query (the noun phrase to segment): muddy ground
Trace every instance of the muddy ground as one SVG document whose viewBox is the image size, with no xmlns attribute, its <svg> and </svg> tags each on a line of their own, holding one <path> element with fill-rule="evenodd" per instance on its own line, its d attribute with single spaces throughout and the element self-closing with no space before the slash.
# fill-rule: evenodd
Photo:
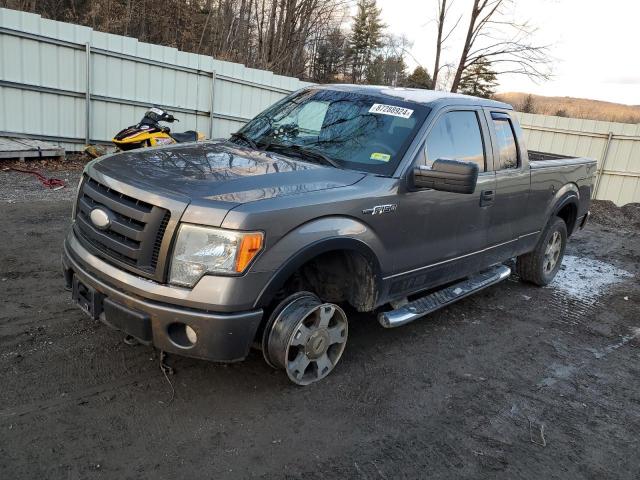
<svg viewBox="0 0 640 480">
<path fill-rule="evenodd" d="M 569 242 L 567 268 L 552 288 L 537 288 L 512 279 L 396 331 L 382 329 L 371 314 L 352 317 L 349 343 L 340 366 L 322 383 L 301 389 L 289 383 L 285 375 L 268 367 L 256 351 L 245 362 L 226 366 L 171 356 L 176 375 L 168 376 L 176 394 L 159 368 L 159 358 L 150 347 L 124 345 L 122 335 L 87 319 L 71 303 L 60 274 L 59 259 L 63 234 L 69 222 L 70 201 L 51 197 L 47 200 L 0 202 L 2 237 L 0 244 L 0 479 L 256 478 L 355 479 L 436 478 L 503 479 L 640 478 L 640 231 L 621 221 L 609 226 L 592 223 Z"/>
</svg>

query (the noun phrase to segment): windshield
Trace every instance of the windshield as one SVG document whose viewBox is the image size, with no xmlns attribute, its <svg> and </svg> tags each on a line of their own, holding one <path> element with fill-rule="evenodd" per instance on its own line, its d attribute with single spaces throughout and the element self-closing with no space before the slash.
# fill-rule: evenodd
<svg viewBox="0 0 640 480">
<path fill-rule="evenodd" d="M 387 97 L 371 96 L 353 92 L 318 89 L 311 89 L 296 93 L 280 101 L 252 120 L 235 136 L 259 148 L 295 154 L 310 161 L 379 174 L 388 175 L 392 174 L 429 111 L 427 107 Z"/>
</svg>

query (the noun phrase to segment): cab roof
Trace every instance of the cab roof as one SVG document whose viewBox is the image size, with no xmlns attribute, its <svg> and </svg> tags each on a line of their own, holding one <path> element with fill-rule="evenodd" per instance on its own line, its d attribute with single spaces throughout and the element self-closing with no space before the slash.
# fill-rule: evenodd
<svg viewBox="0 0 640 480">
<path fill-rule="evenodd" d="M 469 105 L 498 108 L 512 110 L 512 106 L 506 103 L 479 97 L 447 92 L 413 88 L 344 84 L 328 84 L 309 87 L 311 88 L 349 92 L 378 97 L 383 101 L 385 98 L 405 101 L 424 105 L 432 108 L 440 106 L 457 105 Z"/>
</svg>

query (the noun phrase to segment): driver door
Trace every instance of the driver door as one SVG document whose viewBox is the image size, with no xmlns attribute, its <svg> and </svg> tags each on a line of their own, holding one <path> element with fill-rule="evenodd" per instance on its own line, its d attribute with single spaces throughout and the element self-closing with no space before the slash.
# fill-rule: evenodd
<svg viewBox="0 0 640 480">
<path fill-rule="evenodd" d="M 424 189 L 410 191 L 401 196 L 397 212 L 404 212 L 401 221 L 411 225 L 411 233 L 407 230 L 402 236 L 404 267 L 407 273 L 396 275 L 390 286 L 390 294 L 407 293 L 432 287 L 474 273 L 483 267 L 481 251 L 487 247 L 491 208 L 495 190 L 495 175 L 488 166 L 487 158 L 491 153 L 487 128 L 480 109 L 466 108 L 445 110 L 435 120 L 425 139 L 425 143 L 413 165 L 431 165 L 437 159 L 447 159 L 478 163 L 479 173 L 476 190 L 473 194 L 463 194 Z"/>
</svg>

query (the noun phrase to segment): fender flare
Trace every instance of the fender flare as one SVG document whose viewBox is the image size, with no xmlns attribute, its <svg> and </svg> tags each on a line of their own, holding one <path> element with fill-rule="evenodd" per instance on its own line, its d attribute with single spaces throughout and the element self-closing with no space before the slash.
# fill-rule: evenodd
<svg viewBox="0 0 640 480">
<path fill-rule="evenodd" d="M 576 184 L 570 183 L 560 188 L 554 197 L 553 201 L 550 204 L 549 212 L 547 216 L 548 222 L 552 217 L 556 216 L 561 209 L 570 204 L 574 204 L 576 211 L 576 221 L 578 213 L 580 202 L 579 190 Z M 567 225 L 570 235 L 575 228 L 575 221 L 573 225 Z"/>
<path fill-rule="evenodd" d="M 333 251 L 351 251 L 359 253 L 365 257 L 373 267 L 376 289 L 379 293 L 382 281 L 381 268 L 378 259 L 371 247 L 361 240 L 350 237 L 331 237 L 319 240 L 304 247 L 291 256 L 271 277 L 259 295 L 254 305 L 255 308 L 266 307 L 270 303 L 277 292 L 281 289 L 292 274 L 306 263 L 321 254 Z"/>
</svg>

